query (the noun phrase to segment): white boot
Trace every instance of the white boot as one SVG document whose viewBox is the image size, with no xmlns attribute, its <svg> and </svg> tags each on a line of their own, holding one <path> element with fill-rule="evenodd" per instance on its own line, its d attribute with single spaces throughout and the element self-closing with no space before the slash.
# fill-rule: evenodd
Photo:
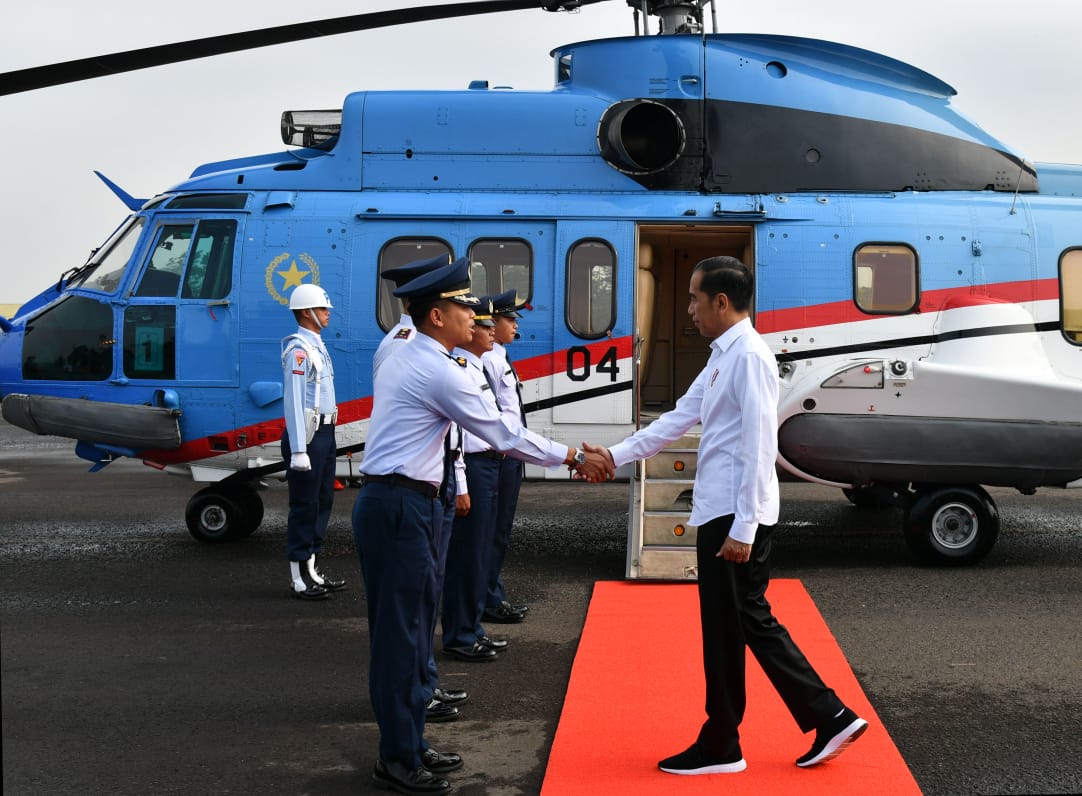
<svg viewBox="0 0 1082 796">
<path fill-rule="evenodd" d="M 308 586 L 305 582 L 301 573 L 300 562 L 291 561 L 290 563 L 292 587 L 296 592 L 303 592 L 307 590 Z"/>
<path fill-rule="evenodd" d="M 315 554 L 312 554 L 307 561 L 307 568 L 308 574 L 313 583 L 322 586 L 324 585 L 324 579 L 316 569 Z"/>
</svg>

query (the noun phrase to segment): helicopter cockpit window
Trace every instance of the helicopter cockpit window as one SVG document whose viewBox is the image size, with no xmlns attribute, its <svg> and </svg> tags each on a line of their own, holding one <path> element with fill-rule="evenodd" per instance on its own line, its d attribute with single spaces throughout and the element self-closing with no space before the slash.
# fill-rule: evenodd
<svg viewBox="0 0 1082 796">
<path fill-rule="evenodd" d="M 1082 345 L 1082 248 L 1066 251 L 1061 259 L 1060 268 L 1063 335 L 1072 343 Z"/>
<path fill-rule="evenodd" d="M 237 222 L 231 219 L 215 219 L 200 222 L 197 228 L 196 241 L 192 249 L 181 298 L 210 299 L 223 298 L 229 294 L 232 280 L 234 245 L 236 236 Z"/>
<path fill-rule="evenodd" d="M 452 256 L 452 249 L 445 241 L 432 238 L 400 238 L 387 243 L 379 254 L 378 270 L 381 274 L 387 270 L 419 260 L 432 258 L 442 255 Z M 392 295 L 396 286 L 390 279 L 380 279 L 377 287 L 378 307 L 377 312 L 379 325 L 386 333 L 399 322 L 402 311 L 401 301 Z"/>
<path fill-rule="evenodd" d="M 163 226 L 159 231 L 156 244 L 133 295 L 137 297 L 176 297 L 179 291 L 182 298 L 208 299 L 223 298 L 231 291 L 233 256 L 237 224 L 233 219 L 208 219 L 200 222 L 196 228 L 189 224 Z"/>
<path fill-rule="evenodd" d="M 113 293 L 119 285 L 125 269 L 129 262 L 144 225 L 144 218 L 136 218 L 134 222 L 120 229 L 103 247 L 104 253 L 97 263 L 87 268 L 72 279 L 71 286 L 80 286 L 87 289 Z"/>
<path fill-rule="evenodd" d="M 580 338 L 600 338 L 613 327 L 615 320 L 615 280 L 616 254 L 607 242 L 596 240 L 584 240 L 574 244 L 569 253 L 568 259 L 565 303 L 568 328 Z"/>
<path fill-rule="evenodd" d="M 110 305 L 94 299 L 80 296 L 69 296 L 30 320 L 26 326 L 23 347 L 23 379 L 30 380 L 98 381 L 106 380 L 112 374 L 113 328 L 113 314 Z"/>
<path fill-rule="evenodd" d="M 484 239 L 473 242 L 469 251 L 471 290 L 477 296 L 497 294 L 514 289 L 520 302 L 527 302 L 531 296 L 533 266 L 531 246 L 525 241 L 516 239 Z"/>
<path fill-rule="evenodd" d="M 169 209 L 199 209 L 222 210 L 241 210 L 247 205 L 248 194 L 189 194 L 187 195 L 179 195 L 170 200 L 166 206 Z"/>
<path fill-rule="evenodd" d="M 162 227 L 159 231 L 157 241 L 134 295 L 138 297 L 175 297 L 179 291 L 181 275 L 185 265 L 192 238 L 193 225 L 170 225 Z"/>
<path fill-rule="evenodd" d="M 869 243 L 858 247 L 854 256 L 854 299 L 859 309 L 870 314 L 904 314 L 914 310 L 918 302 L 918 262 L 916 252 L 905 244 Z"/>
</svg>

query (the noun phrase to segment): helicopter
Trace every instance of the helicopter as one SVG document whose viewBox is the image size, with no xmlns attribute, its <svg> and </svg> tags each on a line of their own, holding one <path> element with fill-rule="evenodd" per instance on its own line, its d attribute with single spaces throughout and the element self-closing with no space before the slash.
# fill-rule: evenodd
<svg viewBox="0 0 1082 796">
<path fill-rule="evenodd" d="M 777 355 L 781 379 L 778 468 L 790 478 L 838 487 L 856 504 L 887 502 L 904 509 L 905 538 L 918 559 L 951 566 L 979 562 L 997 540 L 998 513 L 986 485 L 1034 490 L 1080 484 L 1082 461 L 1082 167 L 1029 162 L 951 107 L 952 87 L 913 66 L 861 48 L 792 36 L 708 32 L 707 2 L 629 1 L 635 35 L 568 44 L 552 50 L 553 89 L 520 93 L 479 81 L 460 91 L 356 91 L 334 109 L 284 110 L 279 127 L 286 150 L 208 163 L 150 199 L 137 199 L 101 175 L 130 214 L 95 253 L 0 323 L 0 395 L 5 420 L 36 433 L 69 437 L 94 471 L 123 456 L 205 484 L 185 510 L 189 532 L 202 541 L 233 541 L 253 533 L 262 520 L 259 480 L 285 469 L 276 446 L 283 430 L 278 340 L 291 330 L 282 309 L 299 283 L 320 283 L 334 299 L 337 315 L 328 341 L 340 380 L 339 474 L 355 475 L 371 405 L 371 354 L 400 311 L 381 272 L 421 257 L 468 255 L 475 294 L 516 290 L 533 308 L 512 351 L 524 381 L 529 425 L 560 440 L 614 443 L 673 403 L 705 361 L 705 343 L 686 325 L 681 304 L 692 265 L 707 255 L 733 254 L 756 267 L 755 323 Z M 402 9 L 159 47 L 0 75 L 2 94 L 297 38 L 496 11 L 564 12 L 594 3 L 511 0 Z M 632 483 L 627 575 L 633 578 L 693 578 L 694 532 L 678 519 L 691 497 L 696 440 L 692 437 L 625 475 Z"/>
</svg>

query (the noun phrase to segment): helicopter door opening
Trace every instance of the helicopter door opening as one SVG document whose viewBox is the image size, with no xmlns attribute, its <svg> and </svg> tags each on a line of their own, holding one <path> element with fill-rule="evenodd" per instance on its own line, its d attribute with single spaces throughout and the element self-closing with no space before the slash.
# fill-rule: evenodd
<svg viewBox="0 0 1082 796">
<path fill-rule="evenodd" d="M 676 404 L 708 360 L 710 340 L 700 335 L 688 316 L 688 289 L 695 264 L 712 256 L 732 256 L 754 265 L 754 229 L 749 225 L 706 225 L 684 226 L 642 225 L 638 231 L 636 302 L 636 339 L 638 356 L 639 424 L 643 426 Z M 630 578 L 679 580 L 696 578 L 695 547 L 697 529 L 687 524 L 695 476 L 700 433 L 698 426 L 654 456 L 636 466 L 632 482 L 629 517 L 626 576 Z"/>
<path fill-rule="evenodd" d="M 639 361 L 639 410 L 648 417 L 667 411 L 687 389 L 708 358 L 710 340 L 700 336 L 687 313 L 690 277 L 695 265 L 701 260 L 715 256 L 734 256 L 754 266 L 754 232 L 750 225 L 719 226 L 715 225 L 680 226 L 644 225 L 639 227 L 636 296 Z"/>
</svg>

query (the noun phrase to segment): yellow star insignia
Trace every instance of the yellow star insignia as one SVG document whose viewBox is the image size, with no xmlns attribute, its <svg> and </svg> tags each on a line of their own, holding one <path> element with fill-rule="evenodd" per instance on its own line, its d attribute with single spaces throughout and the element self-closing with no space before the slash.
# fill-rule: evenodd
<svg viewBox="0 0 1082 796">
<path fill-rule="evenodd" d="M 311 273 L 308 271 L 302 271 L 298 269 L 297 262 L 294 260 L 291 261 L 289 270 L 281 271 L 276 272 L 284 279 L 283 291 L 293 287 L 299 286 L 304 282 L 304 277 Z"/>
</svg>

